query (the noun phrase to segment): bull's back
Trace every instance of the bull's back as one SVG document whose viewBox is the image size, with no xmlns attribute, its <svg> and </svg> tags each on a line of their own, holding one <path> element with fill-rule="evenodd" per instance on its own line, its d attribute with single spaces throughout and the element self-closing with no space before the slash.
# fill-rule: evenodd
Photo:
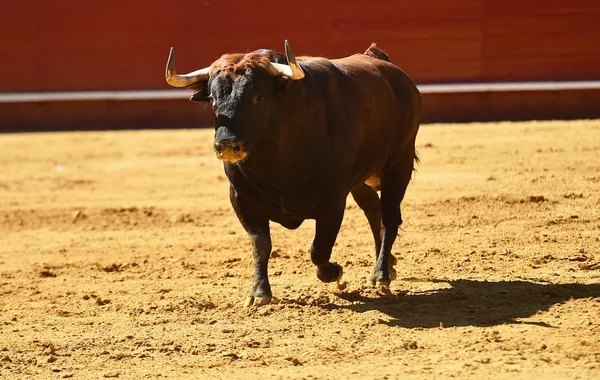
<svg viewBox="0 0 600 380">
<path fill-rule="evenodd" d="M 392 128 L 396 131 L 384 131 L 390 134 L 398 132 L 400 138 L 414 134 L 420 122 L 421 106 L 421 98 L 418 89 L 410 77 L 394 64 L 386 60 L 362 54 L 358 54 L 353 56 L 335 61 L 338 66 L 348 73 L 352 80 L 351 85 L 359 88 L 363 92 L 358 97 L 373 104 L 377 112 L 373 121 Z M 358 109 L 358 114 L 363 110 Z"/>
<path fill-rule="evenodd" d="M 357 55 L 332 62 L 350 79 L 344 82 L 346 89 L 340 92 L 349 105 L 346 109 L 346 120 L 349 130 L 353 135 L 354 149 L 353 177 L 356 182 L 362 182 L 374 177 L 386 163 L 395 159 L 394 155 L 414 154 L 414 143 L 420 122 L 421 106 L 421 99 L 417 88 L 410 78 L 398 67 L 387 61 L 365 55 Z"/>
</svg>

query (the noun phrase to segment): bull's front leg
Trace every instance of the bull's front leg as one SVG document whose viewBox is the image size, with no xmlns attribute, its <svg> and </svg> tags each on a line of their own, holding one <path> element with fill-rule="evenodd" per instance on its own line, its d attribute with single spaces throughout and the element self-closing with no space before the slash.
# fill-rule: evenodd
<svg viewBox="0 0 600 380">
<path fill-rule="evenodd" d="M 318 208 L 315 214 L 316 228 L 315 236 L 310 250 L 312 262 L 317 266 L 317 277 L 324 282 L 333 282 L 341 279 L 343 272 L 343 268 L 335 262 L 330 262 L 331 253 L 337 237 L 344 215 L 346 197 L 329 202 L 323 202 Z"/>
<path fill-rule="evenodd" d="M 240 222 L 250 237 L 254 262 L 254 276 L 253 285 L 250 292 L 244 303 L 244 307 L 265 305 L 271 303 L 272 295 L 268 277 L 268 262 L 272 247 L 270 234 L 269 221 L 267 218 L 257 215 L 249 208 L 247 203 L 241 198 L 233 186 L 230 186 L 230 200 L 233 207 Z"/>
</svg>

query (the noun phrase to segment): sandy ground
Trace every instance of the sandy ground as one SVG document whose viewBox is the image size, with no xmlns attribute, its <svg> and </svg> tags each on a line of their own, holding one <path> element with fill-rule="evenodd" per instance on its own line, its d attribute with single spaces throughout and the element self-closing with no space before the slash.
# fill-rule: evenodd
<svg viewBox="0 0 600 380">
<path fill-rule="evenodd" d="M 252 264 L 249 243 L 228 202 L 228 185 L 220 164 L 211 152 L 212 130 L 16 134 L 0 135 L 0 378 L 209 378 L 422 379 L 426 378 L 561 379 L 600 379 L 600 121 L 576 121 L 423 126 L 417 143 L 422 160 L 403 204 L 404 226 L 394 250 L 398 260 L 398 280 L 392 283 L 392 295 L 380 295 L 366 282 L 375 258 L 368 223 L 351 199 L 332 258 L 344 266 L 345 291 L 319 281 L 307 253 L 315 225 L 309 220 L 296 232 L 273 225 L 274 254 L 270 264 L 272 288 L 278 304 L 244 310 L 242 303 L 251 286 Z"/>
</svg>

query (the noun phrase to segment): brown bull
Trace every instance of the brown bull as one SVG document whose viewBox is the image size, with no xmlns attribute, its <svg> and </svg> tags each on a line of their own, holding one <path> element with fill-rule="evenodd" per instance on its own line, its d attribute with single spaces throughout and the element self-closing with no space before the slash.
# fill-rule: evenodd
<svg viewBox="0 0 600 380">
<path fill-rule="evenodd" d="M 300 57 L 296 60 L 286 40 L 286 54 L 268 50 L 261 50 L 245 54 L 226 54 L 206 68 L 184 75 L 175 74 L 172 51 L 167 65 L 166 80 L 174 87 L 187 87 L 195 91 L 192 100 L 211 102 L 216 118 L 214 144 L 215 153 L 223 162 L 225 171 L 230 183 L 230 200 L 238 218 L 251 240 L 255 267 L 253 284 L 245 305 L 262 305 L 270 302 L 272 294 L 268 278 L 268 261 L 271 253 L 270 220 L 290 229 L 298 228 L 305 219 L 316 219 L 316 232 L 310 251 L 311 259 L 317 268 L 317 277 L 325 283 L 341 279 L 343 267 L 329 260 L 343 217 L 349 192 L 366 215 L 375 241 L 376 261 L 371 278 L 372 282 L 387 289 L 395 276 L 394 261 L 391 250 L 402 222 L 400 205 L 410 180 L 416 159 L 415 142 L 420 123 L 421 101 L 418 89 L 405 73 L 389 61 L 387 55 L 373 44 L 365 53 L 332 60 L 314 57 Z M 381 200 L 376 192 L 381 190 Z"/>
</svg>

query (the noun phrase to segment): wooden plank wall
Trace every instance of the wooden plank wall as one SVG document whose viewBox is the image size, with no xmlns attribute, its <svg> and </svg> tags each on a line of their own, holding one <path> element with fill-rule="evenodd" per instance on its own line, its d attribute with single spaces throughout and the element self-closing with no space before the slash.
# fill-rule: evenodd
<svg viewBox="0 0 600 380">
<path fill-rule="evenodd" d="M 109 0 L 99 1 L 64 0 L 6 0 L 0 17 L 0 92 L 108 90 L 167 88 L 163 75 L 168 48 L 175 45 L 178 71 L 190 71 L 208 64 L 223 53 L 261 48 L 282 49 L 284 39 L 289 39 L 297 55 L 305 54 L 338 57 L 364 51 L 373 40 L 418 83 L 600 79 L 600 0 L 421 0 L 412 2 L 389 0 L 335 0 L 327 1 L 305 0 L 298 5 L 264 0 L 182 0 L 160 1 Z"/>
</svg>

